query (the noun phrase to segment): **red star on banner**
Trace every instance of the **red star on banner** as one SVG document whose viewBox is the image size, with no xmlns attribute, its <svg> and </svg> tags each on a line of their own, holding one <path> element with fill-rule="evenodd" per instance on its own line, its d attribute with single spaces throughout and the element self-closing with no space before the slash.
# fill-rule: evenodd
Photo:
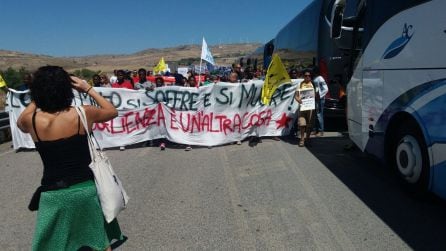
<svg viewBox="0 0 446 251">
<path fill-rule="evenodd" d="M 278 125 L 276 129 L 278 129 L 282 127 L 288 128 L 288 122 L 292 120 L 292 118 L 288 117 L 286 113 L 283 113 L 282 117 L 278 120 L 276 120 L 276 122 Z"/>
</svg>

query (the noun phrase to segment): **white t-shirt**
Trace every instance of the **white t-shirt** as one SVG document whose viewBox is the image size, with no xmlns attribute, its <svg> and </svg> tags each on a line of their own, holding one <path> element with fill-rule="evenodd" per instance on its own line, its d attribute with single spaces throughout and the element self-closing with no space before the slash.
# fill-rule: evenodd
<svg viewBox="0 0 446 251">
<path fill-rule="evenodd" d="M 315 83 L 316 92 L 319 92 L 319 95 L 321 99 L 324 98 L 328 91 L 328 87 L 323 77 L 321 76 L 317 76 L 313 81 L 314 85 Z"/>
<path fill-rule="evenodd" d="M 110 79 L 110 83 L 112 84 L 117 82 L 117 76 L 111 76 Z"/>
</svg>

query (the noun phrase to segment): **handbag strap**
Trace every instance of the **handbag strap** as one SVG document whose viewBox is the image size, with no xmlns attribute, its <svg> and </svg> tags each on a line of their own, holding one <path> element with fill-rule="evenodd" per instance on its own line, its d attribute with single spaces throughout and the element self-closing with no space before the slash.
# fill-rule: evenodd
<svg viewBox="0 0 446 251">
<path fill-rule="evenodd" d="M 92 158 L 97 155 L 95 154 L 93 154 L 98 152 L 94 143 L 92 137 L 95 140 L 98 147 L 100 151 L 99 152 L 102 152 L 102 148 L 100 146 L 98 142 L 94 136 L 94 134 L 89 132 L 87 120 L 85 111 L 83 107 L 81 106 L 76 106 L 75 108 L 83 125 L 88 138 L 89 143 L 90 147 L 90 150 Z"/>
</svg>

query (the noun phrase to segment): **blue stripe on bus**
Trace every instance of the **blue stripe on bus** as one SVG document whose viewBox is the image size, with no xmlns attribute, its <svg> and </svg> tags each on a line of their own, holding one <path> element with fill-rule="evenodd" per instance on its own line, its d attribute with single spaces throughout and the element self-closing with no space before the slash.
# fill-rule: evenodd
<svg viewBox="0 0 446 251">
<path fill-rule="evenodd" d="M 441 95 L 432 100 L 428 101 L 425 105 L 418 110 L 412 112 L 412 114 L 422 128 L 425 135 L 440 141 L 446 141 L 446 115 L 446 93 L 445 95 Z M 446 79 L 442 79 L 422 84 L 409 90 L 398 97 L 385 109 L 375 125 L 376 131 L 384 131 L 393 115 L 398 112 L 407 110 L 418 100 L 422 98 L 429 93 L 434 92 L 439 88 L 446 85 Z M 425 137 L 427 145 L 429 146 L 438 141 L 433 141 Z"/>
<path fill-rule="evenodd" d="M 375 131 L 380 132 L 385 132 L 390 120 L 394 114 L 402 111 L 409 112 L 415 118 L 423 133 L 427 147 L 431 147 L 434 144 L 446 144 L 446 92 L 427 102 L 422 107 L 415 111 L 413 106 L 417 100 L 425 97 L 431 93 L 435 93 L 441 87 L 446 86 L 446 79 L 441 79 L 419 85 L 402 94 L 391 103 L 384 111 L 375 125 Z M 432 191 L 438 195 L 446 199 L 446 182 L 444 182 L 446 175 L 446 160 L 436 165 L 431 164 L 431 182 L 430 186 Z M 365 151 L 373 154 L 383 161 L 385 160 L 385 133 L 379 133 L 369 139 L 366 146 Z M 439 159 L 438 155 L 433 158 Z"/>
<path fill-rule="evenodd" d="M 429 146 L 437 142 L 446 142 L 446 94 L 444 94 L 430 101 L 425 105 L 416 111 L 417 114 L 420 119 L 421 124 L 426 132 L 425 137 L 427 145 Z"/>
<path fill-rule="evenodd" d="M 393 116 L 395 114 L 402 111 L 406 111 L 415 101 L 438 88 L 446 85 L 446 79 L 441 79 L 422 84 L 411 89 L 403 93 L 390 104 L 383 112 L 377 121 L 374 127 L 374 131 L 378 133 L 369 138 L 365 148 L 365 151 L 370 153 L 383 160 L 385 159 L 385 133 L 390 120 Z M 425 141 L 428 147 L 429 146 L 438 141 L 432 141 L 433 138 L 442 142 L 446 132 L 446 130 L 443 130 L 443 134 L 437 134 L 442 131 L 436 128 L 442 124 L 435 123 L 425 128 L 427 121 L 436 122 L 431 117 L 430 109 L 446 110 L 446 104 L 444 100 L 446 97 L 446 94 L 428 102 L 421 110 L 421 115 L 418 110 L 413 112 L 412 115 L 418 122 L 425 137 Z M 427 130 L 434 128 L 435 130 L 434 138 L 429 136 Z M 446 112 L 445 110 L 443 117 L 438 120 L 445 121 Z M 442 107 L 441 103 L 445 104 Z M 446 124 L 444 121 L 442 125 Z M 432 101 L 433 105 L 431 106 Z"/>
</svg>

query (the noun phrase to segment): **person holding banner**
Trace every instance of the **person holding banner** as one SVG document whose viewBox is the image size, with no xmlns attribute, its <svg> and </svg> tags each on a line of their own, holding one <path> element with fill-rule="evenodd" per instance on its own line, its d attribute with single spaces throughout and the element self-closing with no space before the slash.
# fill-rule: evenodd
<svg viewBox="0 0 446 251">
<path fill-rule="evenodd" d="M 144 68 L 140 68 L 138 71 L 138 80 L 135 84 L 135 89 L 138 90 L 142 90 L 153 91 L 155 88 L 155 84 L 152 83 L 147 80 L 147 72 Z"/>
<path fill-rule="evenodd" d="M 244 78 L 243 71 L 241 64 L 234 64 L 233 67 L 232 72 L 237 74 L 237 82 L 242 82 L 240 81 Z"/>
<path fill-rule="evenodd" d="M 219 77 L 215 75 L 211 75 L 210 78 L 211 84 L 217 84 L 219 81 Z"/>
<path fill-rule="evenodd" d="M 238 76 L 236 72 L 231 72 L 229 76 L 229 82 L 232 83 L 239 83 Z M 235 144 L 240 145 L 243 143 L 241 142 L 243 141 L 239 140 L 235 142 Z"/>
<path fill-rule="evenodd" d="M 235 72 L 231 72 L 229 76 L 229 77 L 228 81 L 231 83 L 239 83 L 238 76 L 239 75 Z"/>
<path fill-rule="evenodd" d="M 315 116 L 315 95 L 314 86 L 311 80 L 311 75 L 310 71 L 304 71 L 304 81 L 301 82 L 298 89 L 296 90 L 295 99 L 299 104 L 299 108 L 298 125 L 300 129 L 300 140 L 298 145 L 302 148 L 305 144 L 305 139 L 307 142 L 307 146 L 311 145 L 310 144 L 309 140 L 312 127 Z M 306 132 L 306 138 L 304 137 Z"/>
<path fill-rule="evenodd" d="M 92 86 L 95 87 L 101 87 L 101 78 L 99 74 L 95 74 L 94 76 L 93 74 L 92 81 Z"/>
<path fill-rule="evenodd" d="M 134 87 L 133 83 L 129 80 L 130 78 L 130 76 L 123 70 L 117 70 L 117 81 L 110 86 L 113 88 L 124 88 L 133 90 L 134 88 Z M 126 150 L 125 149 L 125 146 L 121 146 L 118 148 L 122 151 Z"/>
<path fill-rule="evenodd" d="M 98 106 L 84 106 L 88 124 L 91 130 L 92 124 L 98 122 L 105 122 L 116 117 L 118 113 L 112 104 L 105 99 L 83 80 L 76 77 L 70 77 L 63 68 L 56 66 L 45 66 L 38 69 L 34 75 L 34 79 L 30 87 L 31 102 L 20 115 L 17 121 L 17 126 L 24 132 L 30 134 L 41 157 L 44 168 L 40 186 L 36 191 L 29 206 L 29 210 L 38 210 L 32 246 L 32 250 L 77 250 L 83 246 L 87 246 L 95 250 L 109 250 L 112 239 L 125 240 L 116 219 L 109 224 L 105 221 L 98 198 L 93 174 L 89 166 L 91 160 L 88 139 L 77 112 L 71 105 L 74 97 L 73 88 L 90 96 Z"/>
<path fill-rule="evenodd" d="M 134 87 L 133 84 L 129 81 L 131 80 L 126 79 L 126 73 L 123 71 L 125 70 L 118 70 L 117 73 L 117 81 L 111 85 L 113 89 L 114 88 L 123 88 L 132 89 L 133 91 Z"/>
<path fill-rule="evenodd" d="M 161 87 L 166 86 L 164 80 L 162 76 L 157 76 L 155 79 L 155 83 L 156 87 Z"/>
<path fill-rule="evenodd" d="M 197 83 L 198 84 L 194 76 L 190 76 L 188 79 L 186 86 L 187 87 L 197 87 Z"/>
<path fill-rule="evenodd" d="M 111 88 L 111 83 L 110 85 L 109 79 L 105 73 L 101 73 L 103 74 L 100 74 L 100 80 L 101 78 L 100 83 L 101 81 L 100 86 L 101 87 Z"/>
<path fill-rule="evenodd" d="M 119 70 L 115 69 L 113 72 L 113 76 L 111 76 L 109 80 L 110 84 L 113 84 L 117 82 L 117 71 Z"/>
</svg>

